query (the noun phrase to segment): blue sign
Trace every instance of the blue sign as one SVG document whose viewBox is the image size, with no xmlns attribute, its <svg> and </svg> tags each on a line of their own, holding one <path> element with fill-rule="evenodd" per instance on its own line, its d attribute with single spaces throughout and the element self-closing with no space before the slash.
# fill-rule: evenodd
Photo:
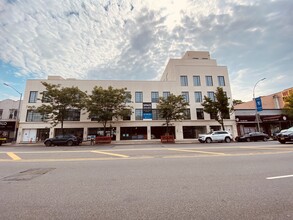
<svg viewBox="0 0 293 220">
<path fill-rule="evenodd" d="M 261 97 L 257 97 L 256 99 L 255 97 L 256 107 L 258 112 L 264 110 L 262 108 L 262 104 Z"/>
</svg>

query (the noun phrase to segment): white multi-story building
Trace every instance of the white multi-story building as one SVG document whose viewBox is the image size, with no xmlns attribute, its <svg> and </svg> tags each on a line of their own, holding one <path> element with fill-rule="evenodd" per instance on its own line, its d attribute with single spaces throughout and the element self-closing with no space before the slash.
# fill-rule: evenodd
<svg viewBox="0 0 293 220">
<path fill-rule="evenodd" d="M 170 132 L 175 135 L 176 140 L 193 139 L 197 139 L 198 134 L 220 129 L 221 128 L 218 122 L 210 118 L 209 114 L 204 113 L 202 104 L 204 96 L 213 98 L 217 87 L 222 87 L 231 101 L 231 91 L 227 67 L 223 66 L 218 66 L 216 60 L 210 58 L 209 52 L 203 52 L 189 51 L 180 59 L 170 59 L 162 76 L 160 81 L 101 80 L 87 80 L 67 79 L 57 76 L 48 76 L 48 79 L 28 80 L 26 86 L 22 108 L 18 136 L 18 142 L 24 143 L 42 140 L 47 137 L 53 137 L 60 132 L 60 125 L 53 127 L 48 123 L 41 121 L 41 116 L 29 108 L 32 106 L 38 107 L 42 104 L 41 99 L 41 94 L 45 89 L 41 82 L 46 82 L 52 84 L 59 84 L 63 87 L 69 87 L 76 86 L 83 91 L 90 93 L 95 86 L 100 86 L 104 88 L 111 86 L 115 88 L 126 88 L 131 93 L 132 97 L 131 103 L 127 103 L 133 107 L 133 113 L 130 117 L 123 120 L 113 121 L 108 129 L 108 134 L 112 136 L 115 141 L 144 139 L 143 140 L 159 139 L 161 135 L 165 133 L 164 120 L 160 120 L 158 116 L 157 106 L 158 98 L 162 96 L 165 97 L 172 93 L 176 95 L 183 95 L 189 103 L 188 119 L 181 121 L 174 122 Z M 88 113 L 77 110 L 72 110 L 72 114 L 64 123 L 64 127 L 66 132 L 81 136 L 85 139 L 90 135 L 97 135 L 101 129 L 102 125 L 88 118 Z M 229 131 L 233 134 L 236 134 L 235 116 L 231 114 L 230 119 L 225 119 L 225 129 Z M 143 103 L 151 103 L 152 109 L 152 114 L 151 118 L 144 118 L 143 109 Z"/>
</svg>

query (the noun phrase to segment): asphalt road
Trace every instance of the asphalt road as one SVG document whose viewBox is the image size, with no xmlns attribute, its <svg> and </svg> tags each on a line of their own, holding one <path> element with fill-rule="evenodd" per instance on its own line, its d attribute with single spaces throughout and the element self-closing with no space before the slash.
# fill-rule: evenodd
<svg viewBox="0 0 293 220">
<path fill-rule="evenodd" d="M 293 144 L 282 145 L 276 142 L 202 144 L 139 145 L 64 147 L 22 146 L 0 146 L 0 219 L 175 219 L 293 219 Z"/>
</svg>

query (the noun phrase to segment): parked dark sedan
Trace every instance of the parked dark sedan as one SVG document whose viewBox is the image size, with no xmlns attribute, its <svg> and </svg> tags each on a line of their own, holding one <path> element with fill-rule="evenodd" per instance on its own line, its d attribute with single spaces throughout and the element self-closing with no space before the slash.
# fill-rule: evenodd
<svg viewBox="0 0 293 220">
<path fill-rule="evenodd" d="M 236 141 L 241 142 L 260 141 L 258 140 L 267 141 L 268 141 L 269 137 L 269 135 L 262 132 L 253 132 L 246 134 L 242 136 L 237 136 L 235 139 Z"/>
<path fill-rule="evenodd" d="M 278 141 L 282 144 L 285 144 L 287 142 L 293 142 L 293 127 L 290 128 L 286 130 L 286 131 L 279 134 L 277 136 Z"/>
<path fill-rule="evenodd" d="M 65 145 L 69 146 L 78 145 L 82 142 L 81 138 L 79 138 L 73 135 L 68 134 L 66 135 L 59 135 L 53 138 L 47 138 L 44 142 L 45 145 L 48 146 L 61 145 Z"/>
</svg>

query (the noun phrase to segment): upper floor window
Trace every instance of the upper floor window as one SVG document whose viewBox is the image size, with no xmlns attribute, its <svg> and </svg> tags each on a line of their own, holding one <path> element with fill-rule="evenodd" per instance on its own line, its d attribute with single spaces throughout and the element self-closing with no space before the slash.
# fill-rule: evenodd
<svg viewBox="0 0 293 220">
<path fill-rule="evenodd" d="M 190 120 L 191 118 L 190 109 L 186 109 L 184 112 L 184 120 Z"/>
<path fill-rule="evenodd" d="M 17 117 L 17 112 L 18 114 L 17 109 L 9 109 L 9 119 L 16 119 Z"/>
<path fill-rule="evenodd" d="M 123 120 L 131 120 L 131 113 L 127 114 L 129 115 L 124 115 L 123 118 Z"/>
<path fill-rule="evenodd" d="M 126 91 L 126 96 L 127 98 L 125 100 L 126 103 L 131 103 L 131 98 L 129 98 L 131 95 L 131 92 L 130 91 Z M 128 97 L 128 96 L 129 96 L 129 97 Z"/>
<path fill-rule="evenodd" d="M 194 86 L 201 86 L 201 83 L 200 76 L 196 75 L 198 76 L 193 76 L 193 82 Z"/>
<path fill-rule="evenodd" d="M 159 110 L 157 109 L 152 109 L 152 120 L 163 120 L 160 114 L 159 115 Z"/>
<path fill-rule="evenodd" d="M 182 86 L 188 86 L 188 80 L 187 76 L 180 76 L 181 87 Z"/>
<path fill-rule="evenodd" d="M 207 92 L 207 96 L 213 101 L 215 101 L 215 93 L 213 92 Z"/>
<path fill-rule="evenodd" d="M 67 115 L 64 119 L 64 121 L 80 121 L 80 110 L 78 109 L 68 109 L 67 111 Z"/>
<path fill-rule="evenodd" d="M 167 91 L 163 92 L 163 98 L 165 99 L 169 98 L 167 97 L 170 96 L 170 92 L 165 92 Z"/>
<path fill-rule="evenodd" d="M 135 120 L 142 120 L 143 118 L 143 110 L 141 109 L 135 109 Z"/>
<path fill-rule="evenodd" d="M 43 91 L 42 94 L 42 101 L 43 103 L 47 103 L 51 102 L 51 99 L 48 95 L 48 91 Z"/>
<path fill-rule="evenodd" d="M 197 119 L 204 119 L 204 113 L 203 108 L 196 108 L 196 113 Z"/>
<path fill-rule="evenodd" d="M 218 76 L 218 82 L 219 86 L 225 86 L 225 81 L 224 76 Z"/>
<path fill-rule="evenodd" d="M 202 92 L 195 92 L 194 94 L 195 98 L 195 102 L 200 103 L 202 102 Z"/>
<path fill-rule="evenodd" d="M 2 119 L 3 111 L 3 109 L 0 109 L 0 119 Z"/>
<path fill-rule="evenodd" d="M 40 122 L 44 120 L 44 118 L 42 114 L 33 110 L 28 110 L 27 113 L 26 118 L 26 122 Z"/>
<path fill-rule="evenodd" d="M 212 76 L 206 76 L 206 86 L 213 86 L 213 81 Z"/>
<path fill-rule="evenodd" d="M 37 101 L 37 96 L 38 92 L 36 91 L 30 91 L 29 102 L 30 103 L 36 103 Z"/>
<path fill-rule="evenodd" d="M 151 92 L 151 102 L 154 103 L 158 103 L 159 101 L 159 92 Z"/>
<path fill-rule="evenodd" d="M 189 102 L 189 93 L 187 92 L 182 92 L 182 95 L 185 101 L 185 102 Z"/>
<path fill-rule="evenodd" d="M 135 102 L 138 103 L 142 103 L 143 101 L 143 92 L 135 92 Z"/>
</svg>

